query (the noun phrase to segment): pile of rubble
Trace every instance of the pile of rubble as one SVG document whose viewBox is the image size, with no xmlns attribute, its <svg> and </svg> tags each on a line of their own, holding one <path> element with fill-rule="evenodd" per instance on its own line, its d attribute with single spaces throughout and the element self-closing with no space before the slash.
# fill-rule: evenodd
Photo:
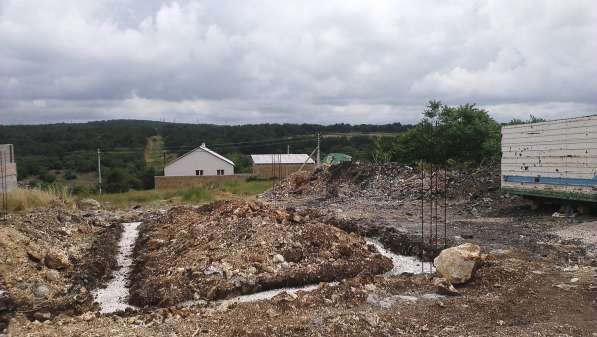
<svg viewBox="0 0 597 337">
<path fill-rule="evenodd" d="M 494 204 L 499 195 L 500 178 L 498 165 L 490 165 L 468 170 L 436 170 L 432 176 L 427 170 L 422 181 L 422 175 L 419 169 L 395 163 L 380 164 L 358 163 L 345 162 L 337 165 L 325 165 L 311 172 L 298 172 L 291 175 L 273 188 L 262 195 L 267 199 L 312 198 L 339 201 L 361 199 L 375 202 L 384 201 L 411 201 L 420 200 L 423 196 L 427 201 L 431 198 L 442 199 L 446 190 L 448 200 L 460 200 L 465 202 L 465 206 L 469 209 L 476 207 L 485 209 Z M 430 188 L 433 179 L 434 191 Z"/>
<path fill-rule="evenodd" d="M 274 207 L 260 202 L 226 201 L 199 207 L 177 207 L 172 209 L 160 219 L 143 225 L 136 249 L 131 291 L 131 303 L 140 306 L 166 306 L 189 300 L 211 300 L 272 289 L 310 284 L 341 279 L 358 275 L 372 275 L 382 273 L 392 268 L 391 260 L 381 255 L 359 235 L 347 233 L 331 225 L 320 222 L 310 217 L 308 213 Z"/>
<path fill-rule="evenodd" d="M 292 174 L 285 180 L 281 182 L 272 190 L 267 192 L 264 196 L 281 198 L 291 196 L 304 196 L 315 195 L 326 198 L 334 197 L 345 198 L 358 197 L 380 199 L 397 199 L 401 200 L 418 199 L 423 195 L 427 198 L 433 195 L 441 195 L 447 183 L 448 198 L 475 197 L 484 193 L 498 190 L 500 182 L 499 169 L 496 165 L 485 166 L 469 170 L 436 170 L 433 176 L 433 181 L 438 191 L 430 191 L 430 177 L 428 170 L 424 177 L 422 189 L 421 186 L 421 171 L 416 168 L 395 163 L 380 164 L 358 163 L 345 162 L 337 165 L 325 165 L 311 172 L 302 171 Z"/>
</svg>

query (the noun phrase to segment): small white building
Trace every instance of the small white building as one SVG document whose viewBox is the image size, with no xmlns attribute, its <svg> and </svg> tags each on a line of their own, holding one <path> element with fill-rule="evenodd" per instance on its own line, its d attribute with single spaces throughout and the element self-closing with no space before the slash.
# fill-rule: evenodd
<svg viewBox="0 0 597 337">
<path fill-rule="evenodd" d="M 187 153 L 166 165 L 164 169 L 164 176 L 215 176 L 234 175 L 234 162 L 215 152 L 206 147 L 205 142 L 201 146 Z"/>
</svg>

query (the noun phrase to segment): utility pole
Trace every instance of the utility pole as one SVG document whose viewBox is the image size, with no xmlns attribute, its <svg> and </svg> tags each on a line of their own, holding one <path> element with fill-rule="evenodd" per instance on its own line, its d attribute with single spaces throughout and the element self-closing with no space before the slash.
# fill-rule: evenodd
<svg viewBox="0 0 597 337">
<path fill-rule="evenodd" d="M 101 155 L 100 148 L 97 149 L 98 163 L 98 181 L 99 193 L 101 196 L 102 192 L 102 183 L 101 164 Z"/>
<path fill-rule="evenodd" d="M 317 164 L 319 167 L 320 163 L 320 133 L 318 133 L 317 136 Z"/>
<path fill-rule="evenodd" d="M 167 152 L 163 151 L 163 174 L 165 177 L 165 173 L 166 157 L 166 153 Z"/>
</svg>

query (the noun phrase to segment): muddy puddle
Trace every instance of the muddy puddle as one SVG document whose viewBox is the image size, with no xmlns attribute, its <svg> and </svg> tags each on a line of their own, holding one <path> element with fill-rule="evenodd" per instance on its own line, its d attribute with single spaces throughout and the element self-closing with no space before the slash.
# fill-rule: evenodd
<svg viewBox="0 0 597 337">
<path fill-rule="evenodd" d="M 100 304 L 100 313 L 111 313 L 125 310 L 128 308 L 135 308 L 128 304 L 129 291 L 127 287 L 132 264 L 132 254 L 139 232 L 138 228 L 141 222 L 133 222 L 131 223 L 123 223 L 123 232 L 119 243 L 118 250 L 117 261 L 119 269 L 114 272 L 113 277 L 105 288 L 96 290 L 93 294 L 96 302 Z"/>
</svg>

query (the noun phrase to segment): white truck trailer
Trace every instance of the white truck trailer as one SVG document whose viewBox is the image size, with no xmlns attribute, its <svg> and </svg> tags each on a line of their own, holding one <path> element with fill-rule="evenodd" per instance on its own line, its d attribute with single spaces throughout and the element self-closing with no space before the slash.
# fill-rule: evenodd
<svg viewBox="0 0 597 337">
<path fill-rule="evenodd" d="M 502 132 L 501 188 L 505 192 L 513 194 L 543 199 L 556 199 L 571 202 L 582 202 L 597 203 L 597 114 L 592 116 L 564 119 L 536 123 L 504 126 Z"/>
</svg>

